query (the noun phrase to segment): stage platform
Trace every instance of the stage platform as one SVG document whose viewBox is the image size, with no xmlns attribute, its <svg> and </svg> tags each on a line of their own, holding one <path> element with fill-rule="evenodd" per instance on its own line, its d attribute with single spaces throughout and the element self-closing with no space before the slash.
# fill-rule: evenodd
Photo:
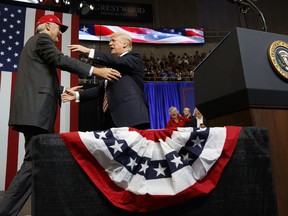
<svg viewBox="0 0 288 216">
<path fill-rule="evenodd" d="M 128 212 L 115 207 L 107 200 L 90 180 L 74 159 L 58 134 L 44 135 L 37 136 L 33 140 L 33 174 L 32 215 L 35 216 L 67 215 L 72 216 L 109 215 L 122 216 L 137 215 L 154 216 L 158 215 L 173 216 L 177 215 L 186 216 L 207 216 L 211 215 L 216 216 L 254 216 L 258 215 L 265 216 L 273 216 L 277 215 L 277 211 L 270 159 L 268 131 L 266 128 L 248 127 L 243 127 L 232 157 L 228 163 L 216 187 L 210 194 L 199 197 L 179 205 L 148 213 L 138 213 Z"/>
</svg>

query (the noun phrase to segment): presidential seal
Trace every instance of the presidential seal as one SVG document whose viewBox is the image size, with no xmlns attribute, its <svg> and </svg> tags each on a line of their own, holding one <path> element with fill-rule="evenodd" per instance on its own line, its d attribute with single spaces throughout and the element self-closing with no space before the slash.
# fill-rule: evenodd
<svg viewBox="0 0 288 216">
<path fill-rule="evenodd" d="M 270 63 L 272 67 L 278 76 L 286 81 L 288 81 L 288 43 L 284 41 L 278 40 L 276 41 L 274 41 L 270 46 L 268 50 L 268 58 Z"/>
</svg>

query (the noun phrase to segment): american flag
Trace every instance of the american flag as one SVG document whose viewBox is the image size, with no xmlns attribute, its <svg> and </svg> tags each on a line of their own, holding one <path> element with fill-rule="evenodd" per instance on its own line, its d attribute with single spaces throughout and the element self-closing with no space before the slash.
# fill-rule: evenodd
<svg viewBox="0 0 288 216">
<path fill-rule="evenodd" d="M 65 25 L 69 26 L 68 30 L 63 35 L 62 39 L 57 45 L 60 50 L 68 56 L 77 57 L 75 54 L 71 54 L 67 46 L 72 43 L 78 43 L 79 17 L 74 15 L 25 7 L 0 4 L 0 23 L 1 21 L 0 31 L 0 116 L 0 190 L 3 190 L 8 187 L 16 172 L 22 163 L 25 151 L 24 150 L 24 136 L 20 133 L 13 131 L 8 125 L 11 97 L 17 74 L 17 67 L 20 54 L 25 43 L 35 32 L 35 22 L 44 14 L 54 14 L 59 17 Z M 58 132 L 78 131 L 78 106 L 74 103 L 69 104 L 63 104 L 61 109 L 59 110 L 57 120 L 55 126 L 55 131 Z M 78 77 L 66 72 L 59 71 L 59 78 L 61 81 L 61 85 L 68 87 L 78 85 Z M 73 119 L 69 117 L 73 115 Z"/>
<path fill-rule="evenodd" d="M 98 188 L 115 206 L 129 211 L 142 212 L 154 211 L 163 208 L 184 202 L 192 198 L 206 194 L 212 191 L 216 186 L 224 168 L 230 159 L 235 147 L 242 128 L 234 126 L 228 126 L 226 127 L 204 128 L 184 128 L 149 130 L 138 130 L 126 127 L 120 128 L 113 128 L 104 131 L 60 133 L 60 135 L 75 159 L 92 181 Z"/>
<path fill-rule="evenodd" d="M 169 28 L 161 29 L 155 29 L 136 27 L 121 26 L 101 25 L 80 25 L 79 36 L 79 40 L 109 41 L 109 36 L 115 32 L 124 32 L 130 35 L 132 39 L 132 42 L 138 43 L 161 44 L 204 44 L 204 32 L 202 28 L 183 28 L 167 29 Z"/>
</svg>

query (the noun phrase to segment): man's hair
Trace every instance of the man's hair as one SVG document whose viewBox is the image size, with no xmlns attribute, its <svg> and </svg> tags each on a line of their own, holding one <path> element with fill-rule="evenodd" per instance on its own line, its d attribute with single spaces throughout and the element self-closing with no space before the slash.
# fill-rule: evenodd
<svg viewBox="0 0 288 216">
<path fill-rule="evenodd" d="M 121 32 L 117 32 L 113 33 L 111 36 L 110 34 L 110 39 L 114 38 L 115 37 L 120 37 L 121 39 L 122 40 L 127 43 L 127 47 L 129 51 L 131 51 L 133 47 L 132 44 L 132 40 L 131 36 L 125 33 Z"/>
<path fill-rule="evenodd" d="M 185 107 L 184 106 L 183 111 L 186 109 L 190 111 L 190 108 L 189 107 Z"/>
<path fill-rule="evenodd" d="M 36 33 L 38 33 L 42 31 L 46 28 L 45 25 L 47 23 L 43 23 L 39 25 L 38 26 L 36 29 Z"/>
</svg>

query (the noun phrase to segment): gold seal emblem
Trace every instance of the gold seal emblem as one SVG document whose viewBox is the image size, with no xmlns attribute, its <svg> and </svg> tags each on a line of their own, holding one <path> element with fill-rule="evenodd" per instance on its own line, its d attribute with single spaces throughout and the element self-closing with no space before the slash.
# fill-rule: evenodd
<svg viewBox="0 0 288 216">
<path fill-rule="evenodd" d="M 270 63 L 277 75 L 278 75 L 286 81 L 288 81 L 288 43 L 284 41 L 278 40 L 276 41 L 274 41 L 270 46 L 268 50 L 268 58 L 270 62 Z"/>
</svg>

